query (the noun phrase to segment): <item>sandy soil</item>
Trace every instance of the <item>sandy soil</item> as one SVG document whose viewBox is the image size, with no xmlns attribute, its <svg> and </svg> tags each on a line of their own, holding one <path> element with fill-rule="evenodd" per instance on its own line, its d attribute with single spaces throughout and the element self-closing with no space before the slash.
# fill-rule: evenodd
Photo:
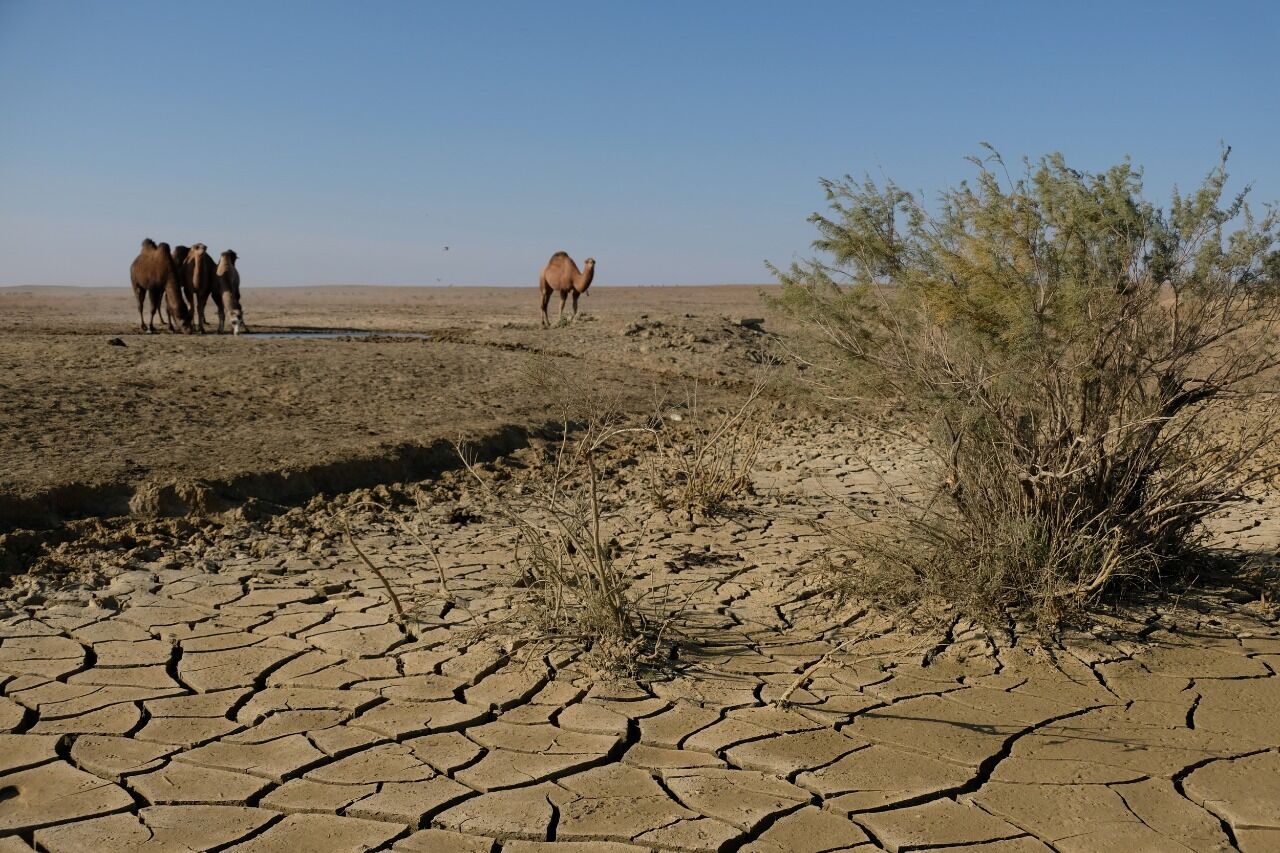
<svg viewBox="0 0 1280 853">
<path fill-rule="evenodd" d="M 133 324 L 130 294 L 111 290 L 36 288 L 0 290 L 0 516 L 11 526 L 40 526 L 68 517 L 200 507 L 252 497 L 289 502 L 318 491 L 370 485 L 368 466 L 387 460 L 423 475 L 440 462 L 441 442 L 461 438 L 510 444 L 510 429 L 537 428 L 548 422 L 547 394 L 528 380 L 535 354 L 591 386 L 613 389 L 628 407 L 652 406 L 656 397 L 683 393 L 693 380 L 712 385 L 748 381 L 768 359 L 773 343 L 768 327 L 742 326 L 738 320 L 764 317 L 760 286 L 690 288 L 597 288 L 582 303 L 584 318 L 575 326 L 543 330 L 533 289 L 363 288 L 245 290 L 246 317 L 255 334 L 240 336 L 141 335 Z M 280 339 L 270 334 L 319 328 L 429 333 L 431 338 Z"/>
<path fill-rule="evenodd" d="M 546 421 L 549 400 L 520 377 L 534 353 L 624 397 L 625 407 L 652 413 L 654 396 L 699 381 L 709 408 L 731 399 L 770 362 L 777 320 L 758 310 L 753 288 L 671 291 L 679 307 L 649 305 L 650 290 L 600 290 L 596 318 L 569 329 L 537 329 L 521 292 L 323 291 L 304 313 L 287 309 L 295 293 L 262 294 L 250 324 L 357 328 L 344 314 L 363 301 L 369 329 L 430 332 L 432 339 L 305 339 L 138 336 L 105 294 L 3 295 L 28 322 L 0 342 L 0 435 L 9 504 L 52 524 L 70 508 L 134 511 L 35 531 L 0 531 L 12 573 L 0 587 L 0 851 L 361 850 L 568 853 L 910 851 L 1280 850 L 1280 613 L 1259 589 L 1213 582 L 1157 593 L 1055 637 L 1038 637 L 1017 620 L 988 628 L 959 617 L 909 626 L 857 601 L 835 603 L 821 590 L 834 545 L 812 522 L 838 526 L 883 498 L 881 476 L 909 485 L 918 474 L 919 449 L 794 404 L 764 401 L 760 451 L 745 487 L 713 518 L 669 508 L 678 477 L 648 439 L 627 434 L 599 460 L 607 543 L 627 570 L 628 594 L 662 631 L 627 651 L 635 672 L 613 677 L 599 668 L 601 648 L 539 640 L 528 624 L 549 610 L 531 595 L 509 513 L 538 518 L 552 444 L 528 429 Z M 1280 494 L 1214 519 L 1219 544 L 1265 556 L 1280 547 Z M 476 476 L 449 467 L 438 442 L 461 433 L 490 441 Z M 658 408 L 674 445 L 699 415 L 669 402 Z M 381 571 L 408 613 L 402 620 L 354 545 Z"/>
<path fill-rule="evenodd" d="M 540 316 L 537 288 L 332 286 L 283 288 L 252 288 L 246 283 L 243 296 L 247 324 L 256 330 L 305 327 L 423 331 L 463 324 L 514 323 L 520 325 L 536 324 Z M 128 288 L 0 287 L 0 332 L 96 333 L 113 335 L 137 330 L 137 314 Z M 765 316 L 759 293 L 777 293 L 776 284 L 673 287 L 639 287 L 596 285 L 580 301 L 580 313 L 603 318 L 635 318 L 640 314 Z M 553 299 L 549 310 L 554 320 L 558 305 Z M 206 315 L 217 317 L 211 306 Z"/>
</svg>

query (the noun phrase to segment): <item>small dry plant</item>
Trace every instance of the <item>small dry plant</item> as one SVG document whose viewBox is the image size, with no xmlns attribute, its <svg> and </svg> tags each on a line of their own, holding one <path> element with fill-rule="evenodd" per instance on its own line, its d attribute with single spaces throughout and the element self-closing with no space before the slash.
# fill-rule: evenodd
<svg viewBox="0 0 1280 853">
<path fill-rule="evenodd" d="M 683 414 L 674 411 L 661 421 L 662 427 L 654 431 L 656 444 L 651 475 L 656 503 L 663 509 L 682 508 L 691 514 L 716 515 L 741 496 L 751 493 L 751 471 L 760 452 L 763 422 L 760 416 L 759 403 L 768 383 L 762 379 L 753 383 L 744 397 L 732 406 L 718 412 L 708 412 L 701 406 L 696 385 L 689 392 Z"/>
<path fill-rule="evenodd" d="M 364 498 L 347 506 L 334 517 L 344 536 L 360 561 L 379 582 L 385 592 L 394 612 L 393 620 L 411 637 L 414 633 L 412 626 L 417 620 L 414 611 L 424 603 L 416 597 L 409 608 L 405 607 L 401 597 L 384 571 L 360 544 L 351 526 L 351 515 L 360 512 L 387 518 L 408 537 L 414 540 L 425 550 L 432 560 L 438 576 L 438 590 L 429 598 L 438 599 L 466 611 L 466 605 L 451 594 L 448 588 L 445 571 L 437 552 L 423 537 L 420 530 L 413 529 L 390 507 L 380 501 Z"/>
<path fill-rule="evenodd" d="M 609 672 L 627 671 L 657 653 L 667 621 L 657 624 L 644 613 L 631 590 L 636 552 L 621 545 L 625 524 L 618 510 L 619 497 L 609 477 L 602 470 L 610 453 L 636 434 L 650 432 L 648 427 L 629 425 L 611 399 L 578 384 L 573 377 L 540 360 L 530 372 L 560 413 L 561 428 L 558 439 L 534 472 L 533 483 L 519 494 L 500 493 L 469 459 L 463 447 L 458 452 L 497 515 L 515 531 L 518 583 L 529 596 L 514 616 L 525 639 L 585 649 L 596 666 Z"/>
<path fill-rule="evenodd" d="M 931 460 L 923 466 L 923 494 L 897 498 L 854 537 L 860 556 L 849 575 L 851 588 L 905 598 L 939 595 L 982 617 L 1026 609 L 1040 622 L 1055 623 L 1106 593 L 1184 573 L 1209 556 L 1203 520 L 1275 477 L 1280 421 L 1253 415 L 1280 361 L 1280 283 L 1274 276 L 1278 222 L 1274 209 L 1255 217 L 1242 194 L 1224 197 L 1226 157 L 1189 196 L 1175 193 L 1167 213 L 1143 198 L 1141 172 L 1126 162 L 1098 175 L 1070 169 L 1059 155 L 1044 157 L 1015 178 L 994 152 L 974 161 L 978 178 L 946 193 L 930 208 L 893 184 L 827 182 L 833 216 L 813 216 L 822 237 L 814 244 L 835 259 L 784 272 L 782 305 L 805 324 L 828 391 L 884 424 L 906 422 Z"/>
</svg>

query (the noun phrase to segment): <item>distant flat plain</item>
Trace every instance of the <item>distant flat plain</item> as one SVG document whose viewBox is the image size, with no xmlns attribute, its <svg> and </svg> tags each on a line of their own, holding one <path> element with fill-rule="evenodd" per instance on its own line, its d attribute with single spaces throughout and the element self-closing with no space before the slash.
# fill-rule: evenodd
<svg viewBox="0 0 1280 853">
<path fill-rule="evenodd" d="M 547 398 L 528 378 L 537 357 L 568 370 L 592 387 L 616 391 L 637 408 L 690 382 L 719 383 L 746 378 L 766 360 L 771 335 L 740 325 L 743 317 L 774 319 L 761 294 L 778 292 L 776 286 L 594 287 L 581 299 L 579 324 L 541 329 L 536 288 L 334 286 L 255 288 L 246 281 L 243 294 L 249 336 L 140 334 L 133 296 L 127 288 L 27 287 L 0 289 L 0 499 L 28 498 L 70 486 L 128 485 L 186 480 L 222 481 L 254 474 L 378 458 L 400 447 L 489 434 L 505 425 L 544 425 L 550 415 Z M 278 339 L 259 333 L 334 330 L 427 333 L 431 338 Z"/>
</svg>

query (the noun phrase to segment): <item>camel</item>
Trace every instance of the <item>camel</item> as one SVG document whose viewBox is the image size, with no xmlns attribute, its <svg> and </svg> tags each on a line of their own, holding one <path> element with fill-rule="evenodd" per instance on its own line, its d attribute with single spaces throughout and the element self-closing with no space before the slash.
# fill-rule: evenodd
<svg viewBox="0 0 1280 853">
<path fill-rule="evenodd" d="M 567 298 L 572 293 L 572 314 L 571 321 L 577 318 L 579 296 L 587 292 L 593 280 L 595 268 L 595 261 L 592 257 L 585 260 L 582 272 L 566 252 L 560 250 L 552 256 L 541 273 L 539 286 L 541 297 L 542 322 L 544 327 L 550 326 L 547 314 L 547 306 L 553 291 L 559 294 L 560 304 L 559 321 L 563 322 L 563 315 Z"/>
<path fill-rule="evenodd" d="M 214 298 L 219 314 L 219 333 L 224 332 L 225 312 L 222 296 L 218 283 L 216 264 L 209 255 L 205 244 L 197 243 L 192 245 L 183 262 L 182 271 L 182 283 L 190 304 L 190 311 L 196 321 L 200 334 L 205 334 L 205 307 L 210 296 Z"/>
<path fill-rule="evenodd" d="M 178 277 L 180 286 L 182 281 L 182 274 L 185 260 L 190 251 L 189 247 L 182 245 L 177 245 L 172 248 L 171 254 Z M 170 331 L 174 331 L 173 320 L 171 316 L 166 317 L 166 313 L 162 310 L 160 315 L 161 321 L 167 323 Z M 183 299 L 184 303 L 186 302 L 186 295 L 181 285 L 178 290 Z"/>
<path fill-rule="evenodd" d="M 190 247 L 182 245 L 173 246 L 172 253 L 172 257 L 176 267 L 181 270 L 185 262 L 186 258 L 190 252 Z"/>
<path fill-rule="evenodd" d="M 243 314 L 240 298 L 240 278 L 236 265 L 238 254 L 232 250 L 227 250 L 221 253 L 220 261 L 217 267 L 217 274 L 222 300 L 231 315 L 231 321 L 232 333 L 237 335 L 248 330 L 244 323 Z"/>
<path fill-rule="evenodd" d="M 155 318 L 160 309 L 162 297 L 169 311 L 169 327 L 173 331 L 172 318 L 177 316 L 184 332 L 192 333 L 191 313 L 181 293 L 178 276 L 167 243 L 156 243 L 149 238 L 142 240 L 140 252 L 130 269 L 131 285 L 138 304 L 141 330 L 145 333 L 154 333 Z M 151 314 L 149 324 L 143 317 L 144 301 L 150 297 Z"/>
</svg>

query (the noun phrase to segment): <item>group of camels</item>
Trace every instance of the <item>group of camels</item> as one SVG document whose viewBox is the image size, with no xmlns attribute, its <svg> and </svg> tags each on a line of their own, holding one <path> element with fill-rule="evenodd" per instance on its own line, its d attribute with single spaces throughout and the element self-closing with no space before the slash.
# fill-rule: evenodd
<svg viewBox="0 0 1280 853">
<path fill-rule="evenodd" d="M 161 312 L 161 321 L 175 332 L 175 318 L 184 333 L 205 332 L 205 308 L 211 295 L 218 310 L 218 332 L 223 333 L 228 311 L 234 335 L 246 331 L 240 299 L 240 278 L 236 268 L 237 254 L 230 250 L 222 252 L 220 262 L 215 264 L 205 244 L 197 243 L 190 247 L 179 245 L 170 250 L 168 243 L 157 243 L 149 238 L 142 240 L 141 250 L 131 267 L 131 283 L 137 303 L 141 328 L 144 333 L 154 333 L 156 314 Z M 149 296 L 151 310 L 149 321 L 144 318 L 144 303 Z M 162 303 L 167 312 L 167 317 L 160 311 Z"/>
<path fill-rule="evenodd" d="M 131 283 L 137 302 L 141 331 L 154 334 L 157 313 L 171 331 L 175 331 L 175 317 L 183 332 L 205 332 L 205 307 L 211 295 L 218 311 L 218 333 L 224 332 L 227 312 L 231 314 L 231 327 L 235 335 L 247 330 L 244 324 L 239 292 L 240 280 L 236 266 L 237 254 L 230 250 L 223 252 L 219 263 L 215 265 L 204 243 L 173 247 L 147 238 L 142 241 L 141 250 L 131 267 Z M 594 278 L 595 259 L 586 259 L 581 270 L 566 252 L 560 250 L 552 256 L 541 273 L 539 284 L 543 326 L 549 326 L 547 307 L 553 292 L 558 294 L 560 302 L 559 321 L 563 323 L 566 301 L 572 296 L 572 320 L 577 318 L 579 297 L 587 292 Z M 144 314 L 144 304 L 149 296 L 151 310 L 149 320 Z M 162 304 L 167 311 L 167 318 L 161 311 Z"/>
</svg>

